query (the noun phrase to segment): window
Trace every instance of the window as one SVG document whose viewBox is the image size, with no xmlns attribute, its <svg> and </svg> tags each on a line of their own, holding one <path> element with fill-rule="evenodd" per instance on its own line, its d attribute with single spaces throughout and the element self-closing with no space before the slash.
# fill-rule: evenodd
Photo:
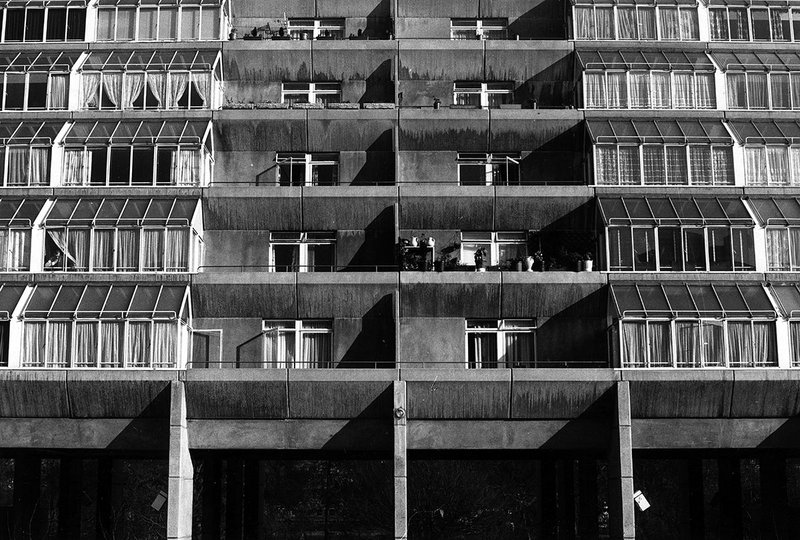
<svg viewBox="0 0 800 540">
<path fill-rule="evenodd" d="M 800 321 L 790 321 L 789 326 L 792 358 L 792 367 L 800 367 Z"/>
<path fill-rule="evenodd" d="M 0 230 L 0 271 L 27 271 L 30 267 L 30 256 L 31 230 L 26 228 L 4 228 Z"/>
<path fill-rule="evenodd" d="M 26 367 L 53 368 L 175 368 L 186 347 L 186 324 L 172 320 L 94 320 L 88 319 L 62 320 L 54 319 L 44 320 L 24 320 L 22 324 L 22 349 L 21 366 Z M 54 314 L 55 318 L 66 314 Z"/>
<path fill-rule="evenodd" d="M 289 19 L 288 24 L 288 33 L 291 38 L 296 40 L 305 39 L 344 39 L 345 35 L 345 19 Z"/>
<path fill-rule="evenodd" d="M 3 10 L 5 14 L 3 30 L 3 41 L 8 42 L 61 42 L 85 39 L 86 7 L 45 7 L 9 8 Z"/>
<path fill-rule="evenodd" d="M 507 38 L 507 29 L 508 23 L 507 19 L 451 19 L 451 39 L 456 40 L 471 40 L 476 39 L 499 40 Z"/>
<path fill-rule="evenodd" d="M 588 71 L 584 73 L 585 108 L 638 109 L 716 109 L 714 73 L 696 72 L 637 71 L 609 71 L 598 72 Z"/>
<path fill-rule="evenodd" d="M 536 351 L 535 335 L 536 325 L 534 320 L 466 320 L 466 335 L 467 367 L 475 369 L 496 368 L 514 368 L 535 367 Z"/>
<path fill-rule="evenodd" d="M 483 186 L 500 185 L 520 185 L 520 153 L 458 153 L 459 185 L 479 185 Z"/>
<path fill-rule="evenodd" d="M 20 146 L 12 146 L 0 147 L 0 166 L 4 166 L 5 186 L 45 186 L 49 184 L 50 172 L 50 147 Z"/>
<path fill-rule="evenodd" d="M 727 72 L 726 77 L 727 106 L 731 109 L 761 109 L 784 110 L 800 108 L 800 73 L 794 72 Z"/>
<path fill-rule="evenodd" d="M 509 104 L 513 102 L 513 91 L 514 83 L 508 82 L 487 83 L 475 82 L 456 82 L 454 85 L 454 105 L 471 106 L 483 108 L 496 108 L 503 104 Z"/>
<path fill-rule="evenodd" d="M 3 85 L 2 89 L 4 98 L 2 104 L 3 110 L 58 110 L 67 108 L 69 76 L 67 73 L 53 73 L 29 71 L 25 73 L 6 72 L 0 81 Z"/>
<path fill-rule="evenodd" d="M 339 161 L 339 154 L 304 154 L 278 153 L 276 157 L 278 186 L 332 186 L 338 185 Z"/>
<path fill-rule="evenodd" d="M 603 145 L 595 145 L 595 180 L 598 185 L 734 185 L 733 151 L 731 146 L 703 145 Z"/>
<path fill-rule="evenodd" d="M 483 248 L 488 258 L 487 265 L 503 268 L 510 266 L 512 261 L 525 258 L 528 253 L 527 232 L 461 232 L 460 262 L 465 265 L 475 266 L 475 254 L 478 249 Z"/>
<path fill-rule="evenodd" d="M 270 267 L 273 272 L 330 272 L 336 270 L 335 249 L 335 232 L 272 232 L 270 236 Z"/>
<path fill-rule="evenodd" d="M 332 321 L 326 320 L 293 320 L 279 321 L 265 320 L 263 324 L 263 366 L 269 368 L 293 369 L 314 368 L 332 368 Z"/>
<path fill-rule="evenodd" d="M 620 321 L 620 359 L 623 368 L 648 368 L 671 367 L 685 368 L 748 367 L 777 367 L 777 351 L 775 322 L 766 320 L 683 319 L 671 320 L 648 319 Z"/>
<path fill-rule="evenodd" d="M 207 109 L 211 107 L 212 76 L 211 72 L 137 72 L 133 71 L 119 72 L 110 71 L 98 72 L 86 71 L 81 74 L 81 107 L 85 109 L 141 110 L 146 109 Z"/>
<path fill-rule="evenodd" d="M 712 41 L 764 41 L 783 42 L 792 40 L 796 41 L 800 39 L 798 24 L 800 20 L 800 9 L 784 7 L 757 7 L 714 7 L 709 9 L 710 28 Z"/>
<path fill-rule="evenodd" d="M 779 186 L 800 185 L 800 147 L 796 147 L 777 145 L 768 145 L 764 146 L 748 146 L 744 147 L 745 157 L 745 177 L 747 185 L 768 185 Z"/>
<path fill-rule="evenodd" d="M 780 272 L 783 271 L 800 271 L 800 228 L 794 227 L 768 227 L 766 230 L 766 239 L 767 261 L 768 271 Z"/>
<path fill-rule="evenodd" d="M 221 33 L 221 15 L 220 6 L 202 4 L 198 6 L 177 6 L 173 5 L 130 7 L 113 7 L 101 6 L 98 10 L 97 41 L 156 41 L 223 40 Z"/>
<path fill-rule="evenodd" d="M 118 146 L 66 147 L 64 151 L 63 186 L 203 186 L 210 156 L 200 149 L 189 146 L 159 145 L 154 147 Z"/>
<path fill-rule="evenodd" d="M 47 227 L 44 249 L 44 270 L 65 272 L 187 272 L 193 269 L 190 264 L 199 248 L 196 233 L 188 227 L 136 227 L 124 228 L 71 226 L 67 227 Z"/>
<path fill-rule="evenodd" d="M 341 83 L 337 82 L 319 83 L 307 83 L 285 82 L 282 85 L 281 102 L 290 104 L 317 103 L 327 104 L 328 103 L 337 103 L 341 102 Z"/>
<path fill-rule="evenodd" d="M 609 257 L 608 271 L 755 271 L 755 255 L 753 229 L 745 227 L 715 226 L 702 227 L 696 226 L 608 226 L 607 231 L 607 245 Z"/>
<path fill-rule="evenodd" d="M 598 5 L 592 6 L 581 5 L 573 7 L 575 40 L 666 40 L 695 41 L 699 40 L 699 30 L 697 6 L 670 6 Z"/>
</svg>

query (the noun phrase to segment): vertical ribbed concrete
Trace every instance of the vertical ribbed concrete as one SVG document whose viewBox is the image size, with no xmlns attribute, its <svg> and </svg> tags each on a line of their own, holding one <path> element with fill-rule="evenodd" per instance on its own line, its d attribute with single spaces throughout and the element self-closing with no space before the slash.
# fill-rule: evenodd
<svg viewBox="0 0 800 540">
<path fill-rule="evenodd" d="M 192 536 L 193 469 L 188 442 L 188 432 L 187 428 L 185 391 L 183 382 L 173 380 L 171 388 L 169 466 L 167 536 L 168 540 L 190 540 Z"/>
<path fill-rule="evenodd" d="M 408 538 L 407 499 L 407 436 L 406 413 L 406 381 L 394 381 L 394 408 L 393 412 L 394 426 L 394 504 L 395 539 L 404 539 Z"/>
<path fill-rule="evenodd" d="M 630 389 L 628 381 L 621 381 L 617 383 L 616 410 L 616 426 L 612 427 L 609 448 L 609 499 L 611 534 L 611 538 L 619 540 L 635 539 L 635 530 L 633 470 L 630 399 Z"/>
</svg>

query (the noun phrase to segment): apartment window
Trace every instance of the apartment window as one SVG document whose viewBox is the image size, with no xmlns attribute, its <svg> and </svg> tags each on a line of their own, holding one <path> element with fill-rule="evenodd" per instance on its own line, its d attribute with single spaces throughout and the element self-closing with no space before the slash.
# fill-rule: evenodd
<svg viewBox="0 0 800 540">
<path fill-rule="evenodd" d="M 579 40 L 653 40 L 698 41 L 699 37 L 697 6 L 616 6 L 610 5 L 578 5 L 573 8 L 575 24 L 575 38 Z"/>
<path fill-rule="evenodd" d="M 800 108 L 800 73 L 794 72 L 727 72 L 726 77 L 726 88 L 728 109 L 761 109 L 784 110 Z"/>
<path fill-rule="evenodd" d="M 492 83 L 470 82 L 456 82 L 454 85 L 454 102 L 456 105 L 480 107 L 481 108 L 496 108 L 503 104 L 509 104 L 513 102 L 513 93 L 514 83 L 510 82 L 496 82 Z"/>
<path fill-rule="evenodd" d="M 221 11 L 219 6 L 201 4 L 193 6 L 146 6 L 134 7 L 122 6 L 116 7 L 102 6 L 98 9 L 97 34 L 97 41 L 174 41 L 219 40 L 223 38 L 221 34 Z"/>
<path fill-rule="evenodd" d="M 451 19 L 451 39 L 456 40 L 472 40 L 477 39 L 498 40 L 507 38 L 507 30 L 508 24 L 507 19 Z"/>
<path fill-rule="evenodd" d="M 0 230 L 0 271 L 27 271 L 30 267 L 31 228 L 24 228 L 8 227 Z"/>
<path fill-rule="evenodd" d="M 335 270 L 335 233 L 331 232 L 270 232 L 270 268 L 276 272 L 330 272 Z"/>
<path fill-rule="evenodd" d="M 502 185 L 520 185 L 520 153 L 458 153 L 459 185 L 479 185 L 483 186 Z"/>
<path fill-rule="evenodd" d="M 755 254 L 753 232 L 753 228 L 716 226 L 709 227 L 689 226 L 610 226 L 607 230 L 609 261 L 608 270 L 616 271 L 753 271 L 755 267 Z"/>
<path fill-rule="evenodd" d="M 332 368 L 332 346 L 333 326 L 331 320 L 264 320 L 263 325 L 264 347 L 263 366 L 269 368 L 293 369 Z"/>
<path fill-rule="evenodd" d="M 208 72 L 118 72 L 110 71 L 98 72 L 84 71 L 81 75 L 81 107 L 85 109 L 135 110 L 152 109 L 206 109 L 210 107 L 210 93 L 212 86 L 212 75 Z"/>
<path fill-rule="evenodd" d="M 85 39 L 86 8 L 70 7 L 21 7 L 4 9 L 3 42 L 46 42 L 81 41 Z"/>
<path fill-rule="evenodd" d="M 629 145 L 612 145 L 600 144 L 595 146 L 595 178 L 598 185 L 734 185 L 733 151 L 731 146 L 713 145 L 661 145 L 657 144 Z"/>
<path fill-rule="evenodd" d="M 460 262 L 465 265 L 475 266 L 475 253 L 481 248 L 485 250 L 487 258 L 485 262 L 487 266 L 493 266 L 502 268 L 510 266 L 512 261 L 521 259 L 526 257 L 528 253 L 527 238 L 527 232 L 510 231 L 506 232 L 461 232 Z"/>
<path fill-rule="evenodd" d="M 790 342 L 792 357 L 791 356 L 792 367 L 800 367 L 800 321 L 790 321 L 789 325 L 790 337 Z"/>
<path fill-rule="evenodd" d="M 288 33 L 291 38 L 296 40 L 307 39 L 344 39 L 345 35 L 345 19 L 289 19 L 288 24 Z"/>
<path fill-rule="evenodd" d="M 716 109 L 715 82 L 714 73 L 651 71 L 604 71 L 584 73 L 585 87 L 585 108 L 638 109 Z"/>
<path fill-rule="evenodd" d="M 3 110 L 58 110 L 67 108 L 69 78 L 69 74 L 59 74 L 43 72 L 5 72 L 2 81 L 3 100 L 2 104 Z"/>
<path fill-rule="evenodd" d="M 767 41 L 780 42 L 800 40 L 800 12 L 797 8 L 781 7 L 754 7 L 714 7 L 709 9 L 709 13 L 711 37 L 712 41 Z"/>
<path fill-rule="evenodd" d="M 341 102 L 341 83 L 337 82 L 321 83 L 306 83 L 284 82 L 282 85 L 281 102 L 292 104 L 315 103 L 320 103 L 324 104 Z"/>
<path fill-rule="evenodd" d="M 520 320 L 466 320 L 466 335 L 467 367 L 474 369 L 497 368 L 522 368 L 535 366 L 535 352 L 536 348 L 535 337 L 536 325 L 534 320 L 524 319 Z"/>
<path fill-rule="evenodd" d="M 800 271 L 800 228 L 796 227 L 770 227 L 766 229 L 766 241 L 767 261 L 768 271 L 780 272 L 783 271 Z"/>
<path fill-rule="evenodd" d="M 333 186 L 338 185 L 339 164 L 339 154 L 312 154 L 278 153 L 276 156 L 278 184 L 282 186 Z"/>
<path fill-rule="evenodd" d="M 208 158 L 201 150 L 193 147 L 173 145 L 160 145 L 149 147 L 113 145 L 105 146 L 66 147 L 64 151 L 63 182 L 64 186 L 196 186 L 202 184 L 204 163 Z"/>
<path fill-rule="evenodd" d="M 50 172 L 50 147 L 32 146 L 14 146 L 0 147 L 0 164 L 3 168 L 4 185 L 8 187 L 15 186 L 45 186 L 49 184 Z"/>
<path fill-rule="evenodd" d="M 773 185 L 777 186 L 800 185 L 800 147 L 795 147 L 779 145 L 768 145 L 764 146 L 746 146 L 744 150 L 745 154 L 745 177 L 747 185 Z"/>
</svg>

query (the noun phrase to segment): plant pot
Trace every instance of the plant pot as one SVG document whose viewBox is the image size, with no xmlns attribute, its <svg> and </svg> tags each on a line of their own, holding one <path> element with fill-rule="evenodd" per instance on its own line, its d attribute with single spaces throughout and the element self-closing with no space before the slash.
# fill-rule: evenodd
<svg viewBox="0 0 800 540">
<path fill-rule="evenodd" d="M 533 270 L 533 266 L 535 261 L 534 257 L 530 256 L 527 256 L 524 260 L 525 267 L 525 271 L 530 272 Z"/>
<path fill-rule="evenodd" d="M 413 247 L 418 247 L 419 245 L 419 238 L 415 236 L 414 235 L 411 239 L 410 246 Z"/>
<path fill-rule="evenodd" d="M 593 260 L 589 259 L 591 260 L 584 260 L 583 263 L 583 271 L 590 272 L 593 270 Z"/>
</svg>

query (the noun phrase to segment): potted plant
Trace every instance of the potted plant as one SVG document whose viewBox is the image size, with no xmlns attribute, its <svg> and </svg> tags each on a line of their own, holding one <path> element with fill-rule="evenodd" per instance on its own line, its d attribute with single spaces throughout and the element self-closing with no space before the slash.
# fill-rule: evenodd
<svg viewBox="0 0 800 540">
<path fill-rule="evenodd" d="M 485 248 L 479 246 L 474 255 L 475 267 L 477 272 L 485 272 L 485 259 L 487 255 Z"/>
</svg>

